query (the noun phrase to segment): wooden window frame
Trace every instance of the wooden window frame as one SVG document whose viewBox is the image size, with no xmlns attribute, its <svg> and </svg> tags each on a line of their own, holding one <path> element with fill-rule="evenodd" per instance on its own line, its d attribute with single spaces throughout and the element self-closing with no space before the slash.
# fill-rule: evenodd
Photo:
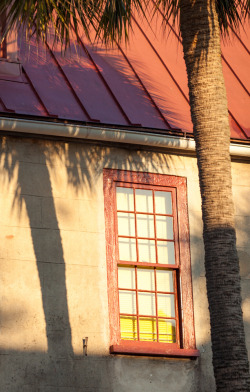
<svg viewBox="0 0 250 392">
<path fill-rule="evenodd" d="M 110 337 L 110 352 L 114 354 L 146 355 L 155 356 L 195 358 L 199 356 L 199 352 L 196 348 L 195 340 L 192 287 L 189 236 L 186 178 L 169 175 L 139 172 L 110 169 L 103 169 L 103 175 L 106 245 L 108 294 Z M 116 194 L 116 187 L 122 184 L 127 185 L 137 184 L 140 187 L 151 188 L 158 188 L 162 190 L 169 188 L 175 193 L 175 198 L 173 206 L 174 212 L 176 219 L 175 237 L 178 243 L 178 250 L 175 265 L 154 264 L 159 268 L 167 268 L 176 271 L 177 279 L 178 313 L 183 316 L 179 318 L 179 322 L 177 343 L 167 343 L 125 340 L 121 340 L 120 336 L 119 317 L 118 280 L 118 248 Z M 149 266 L 148 263 L 119 262 L 119 264 L 128 264 L 140 266 L 144 265 Z"/>
</svg>

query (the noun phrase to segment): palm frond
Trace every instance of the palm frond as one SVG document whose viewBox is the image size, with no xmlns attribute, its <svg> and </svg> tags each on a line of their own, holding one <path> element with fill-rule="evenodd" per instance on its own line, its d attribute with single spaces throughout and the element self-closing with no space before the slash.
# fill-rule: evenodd
<svg viewBox="0 0 250 392">
<path fill-rule="evenodd" d="M 147 0 L 107 0 L 105 1 L 99 0 L 98 6 L 99 12 L 96 31 L 98 36 L 102 38 L 106 43 L 109 41 L 119 41 L 123 38 L 128 39 L 128 32 L 131 27 L 133 13 L 136 12 L 141 15 L 147 20 L 146 12 L 149 1 Z"/>
<path fill-rule="evenodd" d="M 69 43 L 69 33 L 73 26 L 77 33 L 79 29 L 83 30 L 88 37 L 89 26 L 95 22 L 95 17 L 98 13 L 96 7 L 96 0 L 14 0 L 10 2 L 5 0 L 0 0 L 0 14 L 4 14 L 6 19 L 6 28 L 3 37 L 4 38 L 9 31 L 16 26 L 24 29 L 28 37 L 34 35 L 39 39 L 46 40 L 48 32 L 50 31 L 51 25 L 54 29 L 57 39 L 61 41 L 66 48 Z"/>
<path fill-rule="evenodd" d="M 95 29 L 97 36 L 101 37 L 105 42 L 119 41 L 123 38 L 128 38 L 128 32 L 131 27 L 132 21 L 132 16 L 135 11 L 148 20 L 156 11 L 160 9 L 164 16 L 164 20 L 178 21 L 179 10 L 181 5 L 181 0 L 11 0 L 0 0 L 0 15 L 5 13 L 6 19 L 6 27 L 3 32 L 2 40 L 10 30 L 16 26 L 24 29 L 28 37 L 34 34 L 39 39 L 46 40 L 50 28 L 53 27 L 56 39 L 60 41 L 65 48 L 68 46 L 70 38 L 70 31 L 73 29 L 79 37 L 82 31 L 89 37 L 90 26 Z M 245 18 L 249 17 L 250 4 L 250 0 L 216 0 L 217 8 L 221 30 L 223 32 L 227 32 L 230 27 L 237 28 Z"/>
</svg>

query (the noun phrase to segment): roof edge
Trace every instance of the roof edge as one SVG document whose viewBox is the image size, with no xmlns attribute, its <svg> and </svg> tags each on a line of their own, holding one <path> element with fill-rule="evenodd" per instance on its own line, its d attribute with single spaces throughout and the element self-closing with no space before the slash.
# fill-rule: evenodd
<svg viewBox="0 0 250 392">
<path fill-rule="evenodd" d="M 35 135 L 61 137 L 66 138 L 118 143 L 153 147 L 162 149 L 188 152 L 190 154 L 195 155 L 195 141 L 191 138 L 175 135 L 169 135 L 152 132 L 150 131 L 113 128 L 98 126 L 83 125 L 57 122 L 42 121 L 30 119 L 25 119 L 6 117 L 0 117 L 0 131 L 5 131 L 9 132 Z M 231 156 L 236 157 L 250 159 L 250 144 L 247 143 L 239 144 L 235 142 L 231 142 L 230 149 Z"/>
</svg>

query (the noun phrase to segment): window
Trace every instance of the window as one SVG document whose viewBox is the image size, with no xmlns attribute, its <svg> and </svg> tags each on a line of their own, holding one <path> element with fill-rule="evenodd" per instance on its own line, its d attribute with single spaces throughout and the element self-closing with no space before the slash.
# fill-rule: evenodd
<svg viewBox="0 0 250 392">
<path fill-rule="evenodd" d="M 108 284 L 110 325 L 110 349 L 112 353 L 171 356 L 177 356 L 197 357 L 199 353 L 195 346 L 193 315 L 188 224 L 186 194 L 186 179 L 181 177 L 118 170 L 104 169 L 104 192 L 107 250 Z"/>
</svg>

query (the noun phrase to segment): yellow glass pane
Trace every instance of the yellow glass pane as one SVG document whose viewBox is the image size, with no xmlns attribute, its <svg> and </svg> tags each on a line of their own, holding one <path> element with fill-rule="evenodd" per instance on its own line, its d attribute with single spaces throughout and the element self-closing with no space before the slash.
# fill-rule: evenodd
<svg viewBox="0 0 250 392">
<path fill-rule="evenodd" d="M 134 268 L 124 267 L 118 267 L 118 284 L 119 288 L 122 288 L 135 289 L 135 270 Z"/>
<path fill-rule="evenodd" d="M 140 340 L 145 341 L 157 341 L 157 335 L 156 324 L 156 320 L 152 318 L 139 318 L 139 330 Z"/>
<path fill-rule="evenodd" d="M 142 262 L 148 262 L 155 263 L 156 261 L 155 242 L 154 240 L 145 240 L 139 239 L 141 240 L 138 240 L 139 261 Z"/>
<path fill-rule="evenodd" d="M 172 217 L 160 216 L 156 216 L 156 226 L 157 238 L 173 240 L 173 219 Z"/>
<path fill-rule="evenodd" d="M 158 262 L 158 263 L 165 264 L 175 264 L 175 255 L 174 242 L 161 241 L 157 241 Z"/>
<path fill-rule="evenodd" d="M 135 218 L 133 213 L 119 213 L 117 214 L 118 220 L 118 233 L 119 235 L 130 236 L 135 236 Z"/>
<path fill-rule="evenodd" d="M 160 342 L 171 343 L 175 343 L 176 341 L 176 329 L 175 320 L 159 320 L 158 322 L 159 336 L 159 340 Z"/>
<path fill-rule="evenodd" d="M 158 270 L 156 271 L 157 287 L 157 291 L 172 292 L 174 291 L 173 282 L 173 273 L 172 271 L 162 270 Z"/>
<path fill-rule="evenodd" d="M 172 205 L 171 192 L 169 192 L 155 191 L 155 209 L 156 213 L 164 214 L 168 214 L 171 215 L 172 213 Z"/>
<path fill-rule="evenodd" d="M 137 260 L 136 251 L 136 243 L 135 239 L 123 238 L 119 238 L 119 260 L 126 261 L 135 261 Z"/>
<path fill-rule="evenodd" d="M 154 274 L 154 270 L 152 269 L 148 269 L 138 268 L 137 271 L 137 275 L 138 289 L 141 290 L 146 290 L 151 291 L 155 290 Z"/>
<path fill-rule="evenodd" d="M 145 212 L 152 213 L 153 211 L 153 201 L 152 192 L 151 190 L 137 189 L 135 190 L 136 210 L 140 212 Z"/>
<path fill-rule="evenodd" d="M 129 188 L 117 187 L 116 189 L 117 209 L 118 210 L 130 211 L 134 211 L 134 204 L 133 189 Z"/>
<path fill-rule="evenodd" d="M 137 340 L 137 322 L 135 317 L 128 317 L 120 316 L 120 325 L 121 339 L 128 340 Z"/>
<path fill-rule="evenodd" d="M 137 233 L 138 237 L 154 238 L 155 237 L 154 228 L 154 219 L 152 215 L 137 214 Z"/>
</svg>

